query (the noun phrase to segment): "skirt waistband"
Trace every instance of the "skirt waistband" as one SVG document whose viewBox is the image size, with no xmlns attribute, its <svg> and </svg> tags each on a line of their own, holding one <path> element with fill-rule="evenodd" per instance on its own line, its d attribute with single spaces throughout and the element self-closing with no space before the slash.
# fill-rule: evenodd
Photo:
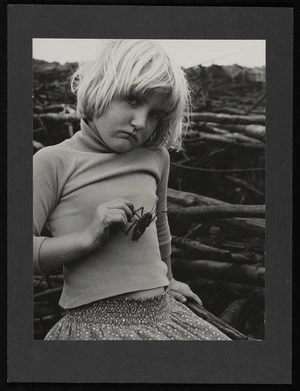
<svg viewBox="0 0 300 391">
<path fill-rule="evenodd" d="M 168 315 L 168 307 L 169 295 L 165 292 L 160 295 L 148 298 L 141 298 L 137 299 L 125 297 L 104 299 L 84 306 L 72 309 L 67 311 L 67 316 L 74 318 L 78 321 L 85 322 L 106 324 L 115 325 L 126 325 L 149 324 L 153 324 L 165 320 Z"/>
</svg>

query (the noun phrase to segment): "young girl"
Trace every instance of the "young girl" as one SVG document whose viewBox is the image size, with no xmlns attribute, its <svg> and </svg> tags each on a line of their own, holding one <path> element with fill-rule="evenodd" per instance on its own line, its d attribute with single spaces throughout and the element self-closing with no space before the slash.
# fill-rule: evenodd
<svg viewBox="0 0 300 391">
<path fill-rule="evenodd" d="M 167 218 L 167 190 L 169 167 L 169 155 L 166 148 L 179 148 L 183 126 L 183 115 L 189 100 L 188 88 L 183 72 L 166 54 L 157 43 L 141 40 L 114 40 L 104 43 L 95 60 L 86 64 L 75 73 L 72 80 L 73 89 L 77 92 L 78 110 L 81 117 L 81 129 L 71 138 L 57 145 L 44 148 L 34 155 L 34 195 L 33 199 L 34 267 L 36 273 L 44 274 L 63 265 L 64 285 L 59 304 L 68 312 L 46 335 L 45 340 L 228 340 L 229 338 L 190 311 L 182 302 L 191 299 L 201 304 L 201 300 L 185 284 L 175 280 L 172 276 L 170 259 L 171 239 Z M 42 237 L 41 232 L 46 223 L 53 237 Z"/>
</svg>

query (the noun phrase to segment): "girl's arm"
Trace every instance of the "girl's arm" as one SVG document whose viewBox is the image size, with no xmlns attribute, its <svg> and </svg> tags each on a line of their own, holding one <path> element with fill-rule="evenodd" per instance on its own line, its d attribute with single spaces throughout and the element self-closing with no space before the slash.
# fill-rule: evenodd
<svg viewBox="0 0 300 391">
<path fill-rule="evenodd" d="M 86 254 L 103 247 L 111 237 L 111 228 L 114 226 L 119 226 L 123 229 L 125 229 L 127 222 L 131 220 L 134 207 L 130 201 L 119 198 L 109 202 L 100 205 L 96 210 L 92 220 L 85 230 L 81 232 L 68 234 L 62 236 L 51 238 L 46 238 L 40 245 L 38 256 L 38 260 L 39 268 L 42 273 L 46 273 L 70 262 L 78 259 Z"/>
<path fill-rule="evenodd" d="M 41 236 L 44 225 L 50 215 L 60 201 L 61 196 L 65 183 L 72 174 L 76 166 L 76 158 L 67 151 L 63 154 L 56 147 L 46 147 L 37 152 L 34 156 L 33 163 L 33 254 L 34 272 L 37 274 L 46 273 L 72 261 L 76 260 L 88 253 L 102 247 L 109 240 L 111 232 L 111 227 L 114 225 L 125 227 L 127 223 L 132 217 L 133 204 L 127 200 L 121 199 L 117 199 L 101 205 L 97 208 L 90 224 L 81 232 L 77 232 L 57 237 L 50 238 Z"/>
<path fill-rule="evenodd" d="M 202 302 L 200 298 L 194 293 L 192 291 L 188 285 L 187 284 L 180 281 L 175 280 L 172 273 L 171 264 L 171 258 L 169 257 L 162 260 L 166 263 L 166 264 L 168 268 L 167 278 L 168 277 L 170 281 L 168 288 L 167 286 L 167 292 L 177 300 L 184 303 L 189 298 L 195 301 L 200 305 L 202 305 Z"/>
<path fill-rule="evenodd" d="M 168 268 L 167 276 L 170 282 L 167 291 L 171 295 L 177 300 L 181 302 L 186 302 L 187 298 L 195 300 L 199 305 L 203 305 L 200 299 L 195 293 L 193 293 L 189 286 L 185 283 L 175 280 L 172 273 L 171 260 L 171 234 L 169 228 L 167 217 L 167 213 L 158 213 L 157 224 L 158 237 L 159 241 L 162 260 L 165 262 Z M 167 151 L 164 155 L 164 168 L 162 172 L 162 177 L 157 189 L 158 202 L 157 209 L 158 211 L 167 211 L 167 192 L 170 163 L 170 158 Z"/>
<path fill-rule="evenodd" d="M 170 281 L 173 277 L 171 265 L 171 258 L 170 256 L 162 259 L 165 264 L 166 264 L 168 269 L 167 276 Z"/>
</svg>

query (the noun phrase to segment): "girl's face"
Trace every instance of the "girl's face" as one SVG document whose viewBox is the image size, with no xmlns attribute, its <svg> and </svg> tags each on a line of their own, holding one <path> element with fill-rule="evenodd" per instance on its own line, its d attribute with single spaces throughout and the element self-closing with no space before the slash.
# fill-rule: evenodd
<svg viewBox="0 0 300 391">
<path fill-rule="evenodd" d="M 147 98 L 139 98 L 135 96 L 131 96 L 121 99 L 114 98 L 104 113 L 99 117 L 88 123 L 92 129 L 98 133 L 106 145 L 115 152 L 120 153 L 128 152 L 144 144 L 154 132 L 158 123 L 164 114 L 164 105 L 165 99 L 163 95 L 152 95 Z"/>
</svg>

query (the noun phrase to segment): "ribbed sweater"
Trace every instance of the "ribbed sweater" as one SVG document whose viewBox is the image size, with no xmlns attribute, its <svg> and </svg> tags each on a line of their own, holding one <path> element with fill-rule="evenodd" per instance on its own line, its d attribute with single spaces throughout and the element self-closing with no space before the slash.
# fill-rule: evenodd
<svg viewBox="0 0 300 391">
<path fill-rule="evenodd" d="M 171 254 L 171 237 L 166 213 L 158 213 L 167 210 L 167 187 L 169 171 L 169 155 L 164 147 L 153 149 L 141 147 L 125 153 L 116 153 L 108 150 L 99 137 L 85 122 L 81 120 L 81 129 L 72 137 L 57 145 L 43 148 L 33 156 L 33 260 L 35 273 L 40 275 L 39 260 L 39 252 L 45 237 L 40 236 L 45 223 L 54 237 L 82 231 L 89 225 L 98 205 L 120 197 L 131 201 L 136 209 L 144 206 L 144 212 L 150 211 L 156 203 L 157 217 L 145 231 L 138 241 L 131 240 L 131 234 L 126 235 L 119 229 L 103 247 L 63 266 L 64 282 L 62 294 L 59 303 L 65 309 L 75 307 L 113 296 L 136 291 L 155 288 L 168 285 L 167 266 L 162 260 Z"/>
</svg>

